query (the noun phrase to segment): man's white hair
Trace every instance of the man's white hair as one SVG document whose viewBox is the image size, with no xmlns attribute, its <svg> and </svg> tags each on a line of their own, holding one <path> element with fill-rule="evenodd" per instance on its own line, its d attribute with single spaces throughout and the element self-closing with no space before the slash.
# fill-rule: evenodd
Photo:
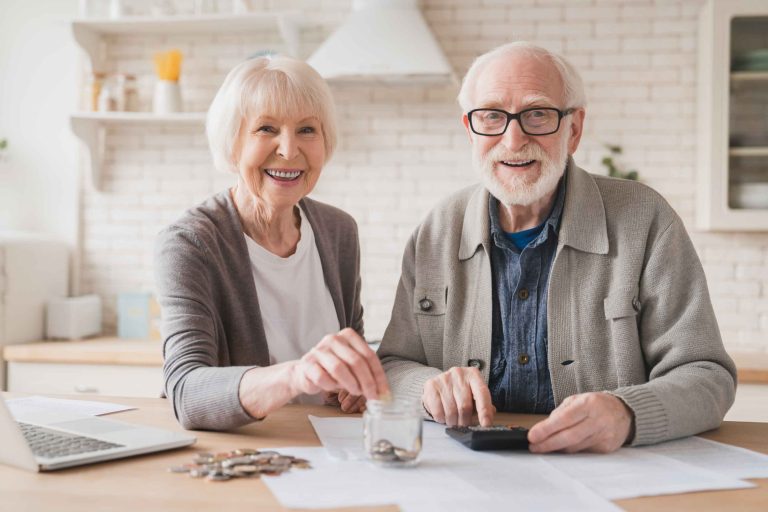
<svg viewBox="0 0 768 512">
<path fill-rule="evenodd" d="M 467 112 L 473 108 L 474 93 L 478 78 L 487 65 L 497 59 L 521 53 L 540 59 L 545 59 L 552 63 L 560 75 L 564 91 L 565 103 L 561 108 L 577 108 L 586 106 L 586 98 L 582 78 L 572 64 L 563 57 L 544 48 L 525 41 L 515 41 L 498 47 L 476 58 L 463 79 L 461 88 L 457 99 L 463 111 Z"/>
<path fill-rule="evenodd" d="M 206 121 L 206 133 L 215 168 L 221 171 L 237 173 L 234 151 L 243 121 L 250 116 L 262 115 L 283 118 L 314 116 L 320 120 L 324 139 L 326 163 L 331 157 L 337 143 L 337 127 L 335 105 L 328 85 L 312 67 L 300 60 L 279 56 L 269 56 L 250 59 L 239 64 L 229 72 L 208 110 Z"/>
</svg>

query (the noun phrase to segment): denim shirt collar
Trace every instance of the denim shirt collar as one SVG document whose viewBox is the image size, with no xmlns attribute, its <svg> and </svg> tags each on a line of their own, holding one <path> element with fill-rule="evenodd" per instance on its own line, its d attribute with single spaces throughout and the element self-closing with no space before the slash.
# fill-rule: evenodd
<svg viewBox="0 0 768 512">
<path fill-rule="evenodd" d="M 564 172 L 558 183 L 555 200 L 549 215 L 544 224 L 544 228 L 530 246 L 535 247 L 547 241 L 550 233 L 557 234 L 563 210 L 566 186 L 567 172 Z M 499 217 L 499 201 L 493 195 L 489 194 L 489 202 L 488 206 L 491 237 L 495 245 L 499 247 L 509 248 L 513 248 L 514 244 L 505 236 L 505 233 L 501 227 Z M 519 252 L 515 247 L 515 252 Z"/>
</svg>

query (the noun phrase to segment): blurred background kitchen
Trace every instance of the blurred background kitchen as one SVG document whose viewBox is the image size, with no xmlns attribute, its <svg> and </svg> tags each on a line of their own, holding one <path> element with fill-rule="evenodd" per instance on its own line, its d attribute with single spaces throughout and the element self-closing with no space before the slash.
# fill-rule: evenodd
<svg viewBox="0 0 768 512">
<path fill-rule="evenodd" d="M 308 59 L 329 79 L 339 109 L 341 145 L 312 196 L 345 209 L 358 220 L 361 235 L 366 336 L 373 343 L 381 337 L 388 321 L 405 241 L 421 218 L 442 197 L 476 181 L 456 96 L 459 80 L 475 56 L 505 42 L 524 38 L 567 56 L 583 74 L 588 97 L 586 130 L 575 161 L 590 172 L 635 177 L 659 191 L 683 217 L 703 262 L 725 345 L 740 364 L 742 384 L 730 419 L 768 419 L 768 2 L 751 0 L 0 0 L 0 338 L 7 370 L 0 378 L 8 390 L 48 393 L 96 393 L 157 396 L 161 380 L 157 306 L 153 299 L 152 246 L 156 232 L 198 201 L 234 183 L 234 176 L 214 172 L 203 130 L 205 110 L 229 68 L 247 57 L 276 51 Z"/>
</svg>

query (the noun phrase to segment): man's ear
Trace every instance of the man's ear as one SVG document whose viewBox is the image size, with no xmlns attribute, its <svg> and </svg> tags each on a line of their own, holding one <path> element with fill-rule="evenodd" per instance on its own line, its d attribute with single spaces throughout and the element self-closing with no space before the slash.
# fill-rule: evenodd
<svg viewBox="0 0 768 512">
<path fill-rule="evenodd" d="M 473 142 L 472 132 L 469 124 L 469 120 L 467 115 L 465 112 L 462 116 L 462 123 L 464 126 L 467 133 L 470 144 L 474 143 Z"/>
<path fill-rule="evenodd" d="M 578 108 L 569 116 L 564 119 L 569 119 L 570 133 L 568 143 L 568 154 L 573 155 L 576 151 L 579 145 L 583 132 L 583 126 L 585 118 L 585 108 Z"/>
</svg>

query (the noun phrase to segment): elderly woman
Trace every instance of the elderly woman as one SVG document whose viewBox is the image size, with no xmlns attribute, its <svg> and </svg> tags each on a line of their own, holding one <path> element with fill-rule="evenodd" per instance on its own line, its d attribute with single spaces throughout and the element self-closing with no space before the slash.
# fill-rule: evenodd
<svg viewBox="0 0 768 512">
<path fill-rule="evenodd" d="M 314 69 L 300 61 L 283 57 L 262 57 L 243 62 L 229 73 L 209 109 L 206 128 L 215 168 L 238 174 L 237 184 L 191 209 L 158 235 L 155 258 L 156 284 L 162 311 L 165 392 L 172 400 L 176 417 L 185 428 L 222 430 L 237 427 L 262 418 L 290 401 L 323 403 L 333 396 L 347 413 L 362 410 L 366 400 L 390 391 L 380 362 L 364 340 L 360 289 L 358 232 L 354 220 L 344 212 L 306 197 L 313 189 L 336 144 L 335 108 L 327 85 Z"/>
</svg>

